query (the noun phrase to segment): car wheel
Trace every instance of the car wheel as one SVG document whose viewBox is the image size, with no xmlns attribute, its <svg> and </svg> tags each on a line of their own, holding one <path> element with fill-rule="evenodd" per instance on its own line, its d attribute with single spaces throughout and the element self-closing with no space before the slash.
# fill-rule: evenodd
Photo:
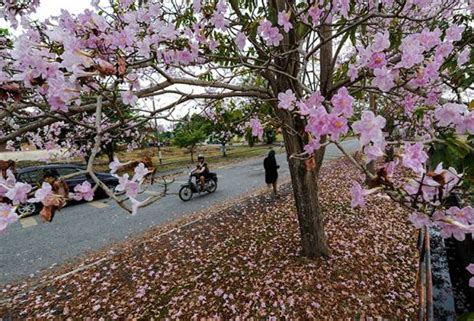
<svg viewBox="0 0 474 321">
<path fill-rule="evenodd" d="M 19 217 L 25 217 L 33 215 L 38 213 L 39 211 L 39 204 L 35 203 L 24 203 L 26 204 L 21 204 L 17 209 L 17 213 Z"/>
<path fill-rule="evenodd" d="M 193 192 L 189 186 L 183 186 L 179 191 L 179 198 L 183 201 L 188 201 L 192 198 L 193 194 Z"/>
</svg>

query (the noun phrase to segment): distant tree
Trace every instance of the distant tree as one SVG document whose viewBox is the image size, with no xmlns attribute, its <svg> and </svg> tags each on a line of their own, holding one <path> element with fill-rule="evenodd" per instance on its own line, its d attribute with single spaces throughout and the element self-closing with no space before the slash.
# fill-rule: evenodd
<svg viewBox="0 0 474 321">
<path fill-rule="evenodd" d="M 219 104 L 214 104 L 214 109 L 210 112 L 206 110 L 204 111 L 204 115 L 207 119 L 210 127 L 212 131 L 211 136 L 212 141 L 221 144 L 222 157 L 227 157 L 226 150 L 227 145 L 236 135 L 241 137 L 244 133 L 243 125 L 249 116 L 246 114 L 247 110 L 231 101 L 229 104 L 223 105 L 221 101 Z"/>
<path fill-rule="evenodd" d="M 204 141 L 209 134 L 210 128 L 208 121 L 203 117 L 198 115 L 194 115 L 190 117 L 188 116 L 182 119 L 177 125 L 174 134 L 174 138 L 173 143 L 177 146 L 181 148 L 186 148 L 190 153 L 191 158 L 191 162 L 194 162 L 194 155 L 196 147 L 199 143 Z"/>
</svg>

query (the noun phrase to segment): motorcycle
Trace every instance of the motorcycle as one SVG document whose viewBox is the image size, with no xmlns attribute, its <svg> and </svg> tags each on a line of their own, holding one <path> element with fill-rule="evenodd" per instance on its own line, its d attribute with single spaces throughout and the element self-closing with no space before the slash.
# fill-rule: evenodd
<svg viewBox="0 0 474 321">
<path fill-rule="evenodd" d="M 183 201 L 189 201 L 193 196 L 193 194 L 197 193 L 199 194 L 203 192 L 214 193 L 217 188 L 217 181 L 218 181 L 216 173 L 209 173 L 205 181 L 204 189 L 202 189 L 197 177 L 192 173 L 194 172 L 189 172 L 189 178 L 187 183 L 182 185 L 179 191 L 179 198 Z"/>
</svg>

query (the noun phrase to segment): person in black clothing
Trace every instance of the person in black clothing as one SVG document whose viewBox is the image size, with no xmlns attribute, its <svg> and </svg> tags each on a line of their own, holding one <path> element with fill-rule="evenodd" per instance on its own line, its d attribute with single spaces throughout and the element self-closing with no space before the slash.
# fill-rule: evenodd
<svg viewBox="0 0 474 321">
<path fill-rule="evenodd" d="M 264 160 L 265 177 L 265 181 L 269 188 L 273 186 L 273 191 L 275 196 L 278 196 L 277 185 L 278 176 L 278 172 L 277 170 L 279 167 L 276 162 L 275 154 L 275 150 L 270 150 L 267 157 Z"/>
<path fill-rule="evenodd" d="M 207 163 L 205 163 L 205 160 L 203 155 L 199 155 L 198 158 L 198 163 L 196 167 L 193 171 L 193 173 L 198 179 L 200 183 L 201 190 L 204 190 L 205 185 L 205 181 L 209 174 L 209 169 Z"/>
</svg>

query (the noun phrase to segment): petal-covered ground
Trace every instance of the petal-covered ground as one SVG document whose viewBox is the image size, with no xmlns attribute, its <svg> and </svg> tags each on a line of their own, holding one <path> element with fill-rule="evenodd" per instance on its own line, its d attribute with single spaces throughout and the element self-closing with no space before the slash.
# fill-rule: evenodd
<svg viewBox="0 0 474 321">
<path fill-rule="evenodd" d="M 362 318 L 366 316 L 396 319 L 415 319 L 417 302 L 415 288 L 417 262 L 415 230 L 407 223 L 407 213 L 394 203 L 378 195 L 368 197 L 366 209 L 351 210 L 350 205 L 350 191 L 352 180 L 359 177 L 357 170 L 346 160 L 338 160 L 324 166 L 321 177 L 321 199 L 326 218 L 326 229 L 332 253 L 329 259 L 306 260 L 300 256 L 299 233 L 293 198 L 288 183 L 284 186 L 281 198 L 275 199 L 260 191 L 253 191 L 248 198 L 225 204 L 205 213 L 198 213 L 177 224 L 155 229 L 142 236 L 90 256 L 80 263 L 74 263 L 45 275 L 33 286 L 32 282 L 8 286 L 3 289 L 0 307 L 0 316 L 17 318 L 55 317 L 132 318 L 167 317 L 185 319 L 202 317 L 239 318 L 255 317 L 322 318 Z M 58 276 L 73 269 L 80 269 L 74 273 Z M 81 270 L 87 263 L 92 265 Z"/>
</svg>

